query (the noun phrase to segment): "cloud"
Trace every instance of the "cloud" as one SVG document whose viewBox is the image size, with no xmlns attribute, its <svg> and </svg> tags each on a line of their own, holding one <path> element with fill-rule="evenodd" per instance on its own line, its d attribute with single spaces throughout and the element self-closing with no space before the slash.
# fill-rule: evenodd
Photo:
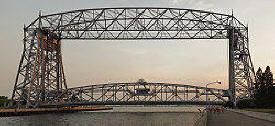
<svg viewBox="0 0 275 126">
<path fill-rule="evenodd" d="M 220 8 L 216 5 L 215 4 L 215 3 L 211 1 L 201 0 L 169 0 L 169 5 L 174 6 L 172 7 L 188 8 L 201 10 L 212 11 L 218 12 L 222 12 Z"/>
<path fill-rule="evenodd" d="M 174 6 L 178 4 L 181 0 L 170 0 L 170 4 Z"/>
</svg>

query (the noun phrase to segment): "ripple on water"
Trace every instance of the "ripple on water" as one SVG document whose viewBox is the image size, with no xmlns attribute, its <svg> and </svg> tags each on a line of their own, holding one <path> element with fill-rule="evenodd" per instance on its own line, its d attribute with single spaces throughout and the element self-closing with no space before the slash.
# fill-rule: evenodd
<svg viewBox="0 0 275 126">
<path fill-rule="evenodd" d="M 19 126 L 17 125 L 24 126 L 190 126 L 194 125 L 194 121 L 197 117 L 199 113 L 191 112 L 135 112 L 79 112 L 77 113 L 67 113 L 49 114 L 35 115 L 31 116 L 11 117 L 6 117 L 0 118 L 0 126 Z"/>
</svg>

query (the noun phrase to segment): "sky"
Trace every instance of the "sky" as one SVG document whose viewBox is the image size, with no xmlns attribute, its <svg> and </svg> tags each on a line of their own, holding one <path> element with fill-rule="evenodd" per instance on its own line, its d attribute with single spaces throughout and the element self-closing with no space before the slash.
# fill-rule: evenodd
<svg viewBox="0 0 275 126">
<path fill-rule="evenodd" d="M 187 84 L 203 86 L 207 83 L 219 80 L 223 85 L 211 86 L 219 88 L 228 88 L 228 40 L 168 40 L 120 41 L 81 41 L 73 40 L 71 41 L 62 41 L 62 48 L 64 68 L 69 87 L 114 82 L 134 82 L 143 77 L 147 82 L 163 82 Z M 62 12 L 71 10 L 92 8 L 113 7 L 170 7 L 198 9 L 212 11 L 219 13 L 231 14 L 233 9 L 234 16 L 249 27 L 250 51 L 253 63 L 256 70 L 259 66 L 263 68 L 269 65 L 271 70 L 275 70 L 275 57 L 273 52 L 275 51 L 275 18 L 275 1 L 273 0 L 176 0 L 46 0 L 42 1 L 36 0 L 0 0 L 0 58 L 0 95 L 10 96 L 13 88 L 16 74 L 20 58 L 23 48 L 23 28 L 24 24 L 28 25 L 32 21 L 38 16 L 38 12 L 41 11 L 43 15 Z"/>
</svg>

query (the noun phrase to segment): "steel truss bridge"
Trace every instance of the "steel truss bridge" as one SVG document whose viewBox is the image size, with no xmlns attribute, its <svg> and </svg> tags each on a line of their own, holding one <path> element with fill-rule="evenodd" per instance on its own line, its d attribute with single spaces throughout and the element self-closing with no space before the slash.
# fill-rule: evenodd
<svg viewBox="0 0 275 126">
<path fill-rule="evenodd" d="M 194 103 L 199 104 L 204 102 L 200 97 L 208 93 L 214 96 L 213 103 L 216 100 L 225 101 L 224 97 L 229 100 L 235 103 L 238 99 L 251 96 L 253 85 L 255 81 L 255 74 L 249 51 L 248 27 L 244 25 L 232 15 L 222 14 L 200 10 L 172 8 L 96 8 L 70 11 L 61 13 L 46 15 L 41 15 L 28 25 L 24 27 L 24 46 L 23 51 L 19 65 L 12 96 L 13 106 L 22 107 L 38 107 L 62 104 L 66 105 L 105 104 L 140 104 L 145 102 L 149 104 L 180 103 Z M 62 40 L 69 40 L 67 39 L 90 40 L 142 40 L 165 39 L 229 39 L 229 89 L 226 90 L 176 84 L 154 83 L 124 83 L 95 85 L 73 88 L 67 88 L 67 84 L 63 67 L 62 58 Z"/>
<path fill-rule="evenodd" d="M 57 99 L 63 99 L 64 101 L 57 104 L 54 102 L 48 102 L 39 106 L 49 107 L 50 106 L 62 106 L 85 105 L 160 105 L 183 104 L 206 104 L 206 95 L 211 96 L 208 104 L 222 104 L 228 100 L 224 97 L 229 97 L 228 91 L 223 89 L 209 88 L 187 85 L 180 84 L 158 83 L 148 83 L 144 81 L 139 81 L 135 83 L 114 83 L 106 84 L 92 85 L 80 87 L 70 88 L 61 92 Z"/>
</svg>

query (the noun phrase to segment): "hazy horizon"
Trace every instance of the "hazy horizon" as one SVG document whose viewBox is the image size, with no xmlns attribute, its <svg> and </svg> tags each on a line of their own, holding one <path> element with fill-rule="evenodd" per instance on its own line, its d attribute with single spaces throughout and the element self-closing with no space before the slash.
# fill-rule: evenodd
<svg viewBox="0 0 275 126">
<path fill-rule="evenodd" d="M 211 86 L 214 87 L 227 89 L 228 85 L 228 40 L 113 40 L 90 40 L 85 41 L 71 40 L 63 40 L 62 44 L 63 62 L 68 85 L 70 87 L 113 82 L 134 82 L 143 77 L 147 82 L 164 82 L 203 86 L 207 83 L 220 80 L 223 85 Z M 71 0 L 63 1 L 56 1 L 52 0 L 46 1 L 39 1 L 31 0 L 21 1 L 17 0 L 13 1 L 9 1 L 3 0 L 0 5 L 1 16 L 0 31 L 0 41 L 2 45 L 0 55 L 1 59 L 0 72 L 0 95 L 10 96 L 14 85 L 15 78 L 23 48 L 23 28 L 24 24 L 28 25 L 37 17 L 40 9 L 43 15 L 79 9 L 109 7 L 148 7 L 149 5 L 153 7 L 169 7 L 199 9 L 220 13 L 231 14 L 233 8 L 235 17 L 245 24 L 249 25 L 250 52 L 255 69 L 255 72 L 261 66 L 263 70 L 268 64 L 273 72 L 275 69 L 275 60 L 271 53 L 275 50 L 275 31 L 274 27 L 275 17 L 273 16 L 275 11 L 275 1 L 265 0 L 259 2 L 255 0 L 241 0 L 243 1 L 234 0 L 230 1 L 222 0 L 217 1 L 213 0 L 194 0 L 190 1 L 184 0 L 153 0 L 149 1 L 143 0 L 136 1 L 124 0 L 114 0 L 110 1 L 106 0 L 99 1 L 93 0 L 84 0 L 80 2 Z"/>
</svg>

